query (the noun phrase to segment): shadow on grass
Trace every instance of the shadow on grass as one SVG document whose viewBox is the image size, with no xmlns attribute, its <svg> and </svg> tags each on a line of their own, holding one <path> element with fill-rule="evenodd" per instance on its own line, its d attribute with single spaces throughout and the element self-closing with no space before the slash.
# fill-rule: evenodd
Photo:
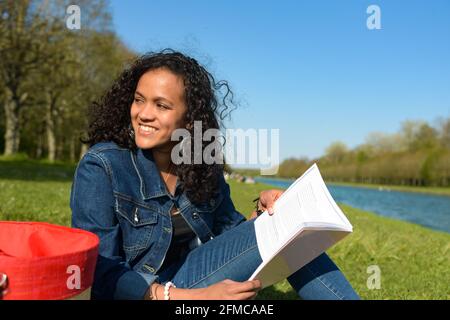
<svg viewBox="0 0 450 320">
<path fill-rule="evenodd" d="M 22 180 L 27 181 L 50 182 L 69 182 L 73 180 L 76 164 L 68 163 L 52 163 L 42 160 L 16 160 L 0 159 L 0 180 Z"/>
<path fill-rule="evenodd" d="M 256 300 L 298 300 L 299 296 L 292 290 L 285 292 L 276 288 L 275 286 L 269 286 L 259 292 L 256 298 Z"/>
</svg>

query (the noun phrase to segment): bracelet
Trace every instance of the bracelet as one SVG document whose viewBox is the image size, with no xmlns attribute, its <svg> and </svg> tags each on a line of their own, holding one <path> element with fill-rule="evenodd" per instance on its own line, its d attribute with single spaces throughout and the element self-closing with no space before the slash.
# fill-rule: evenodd
<svg viewBox="0 0 450 320">
<path fill-rule="evenodd" d="M 170 300 L 169 291 L 170 287 L 172 287 L 176 288 L 176 287 L 173 283 L 169 281 L 169 282 L 166 283 L 164 287 L 164 300 Z"/>
</svg>

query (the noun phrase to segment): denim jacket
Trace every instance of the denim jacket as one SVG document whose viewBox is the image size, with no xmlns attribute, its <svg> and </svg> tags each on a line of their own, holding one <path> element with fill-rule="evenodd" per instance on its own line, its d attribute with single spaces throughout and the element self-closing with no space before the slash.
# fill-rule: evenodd
<svg viewBox="0 0 450 320">
<path fill-rule="evenodd" d="M 176 206 L 197 237 L 191 243 L 190 248 L 192 249 L 244 221 L 245 217 L 236 210 L 230 197 L 230 188 L 222 176 L 220 180 L 220 191 L 216 197 L 200 204 L 191 203 L 177 182 L 175 194 L 171 196 L 161 178 L 150 150 L 138 149 L 134 152 L 128 149 L 120 147 L 111 141 L 93 145 L 78 164 L 71 189 L 70 205 L 72 212 L 72 226 L 93 232 L 100 238 L 99 252 L 92 290 L 92 299 L 142 299 L 149 286 L 158 279 L 158 272 L 163 263 L 171 241 L 172 226 L 170 217 L 171 207 Z"/>
</svg>

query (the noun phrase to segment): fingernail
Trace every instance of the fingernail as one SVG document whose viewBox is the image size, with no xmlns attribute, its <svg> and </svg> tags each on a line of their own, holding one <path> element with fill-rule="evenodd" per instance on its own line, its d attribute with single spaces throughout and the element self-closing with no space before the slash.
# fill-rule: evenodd
<svg viewBox="0 0 450 320">
<path fill-rule="evenodd" d="M 268 210 L 269 214 L 272 215 L 273 213 L 273 209 L 271 206 Z"/>
</svg>

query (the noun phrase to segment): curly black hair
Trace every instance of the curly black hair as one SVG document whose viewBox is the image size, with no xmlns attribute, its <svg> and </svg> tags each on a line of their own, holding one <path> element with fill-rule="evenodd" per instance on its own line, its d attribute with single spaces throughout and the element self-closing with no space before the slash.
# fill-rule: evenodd
<svg viewBox="0 0 450 320">
<path fill-rule="evenodd" d="M 130 67 L 126 68 L 100 100 L 95 102 L 90 106 L 89 113 L 90 117 L 88 129 L 88 137 L 80 141 L 91 146 L 100 142 L 113 141 L 118 145 L 136 152 L 137 147 L 133 138 L 130 134 L 130 127 L 131 123 L 130 110 L 136 88 L 140 77 L 148 71 L 160 68 L 166 68 L 175 74 L 181 76 L 184 81 L 187 110 L 185 117 L 185 122 L 192 138 L 194 134 L 194 121 L 201 121 L 203 133 L 210 128 L 219 129 L 224 119 L 234 109 L 233 94 L 227 82 L 223 81 L 216 82 L 212 75 L 194 59 L 171 49 L 165 49 L 159 52 L 148 53 L 136 59 Z M 176 165 L 176 173 L 183 189 L 190 201 L 194 203 L 201 203 L 215 196 L 218 190 L 219 175 L 223 174 L 223 164 L 216 163 L 212 164 L 200 163 L 202 164 L 182 164 Z M 203 141 L 202 153 L 208 143 Z M 194 148 L 192 148 L 191 160 L 194 158 Z"/>
</svg>

